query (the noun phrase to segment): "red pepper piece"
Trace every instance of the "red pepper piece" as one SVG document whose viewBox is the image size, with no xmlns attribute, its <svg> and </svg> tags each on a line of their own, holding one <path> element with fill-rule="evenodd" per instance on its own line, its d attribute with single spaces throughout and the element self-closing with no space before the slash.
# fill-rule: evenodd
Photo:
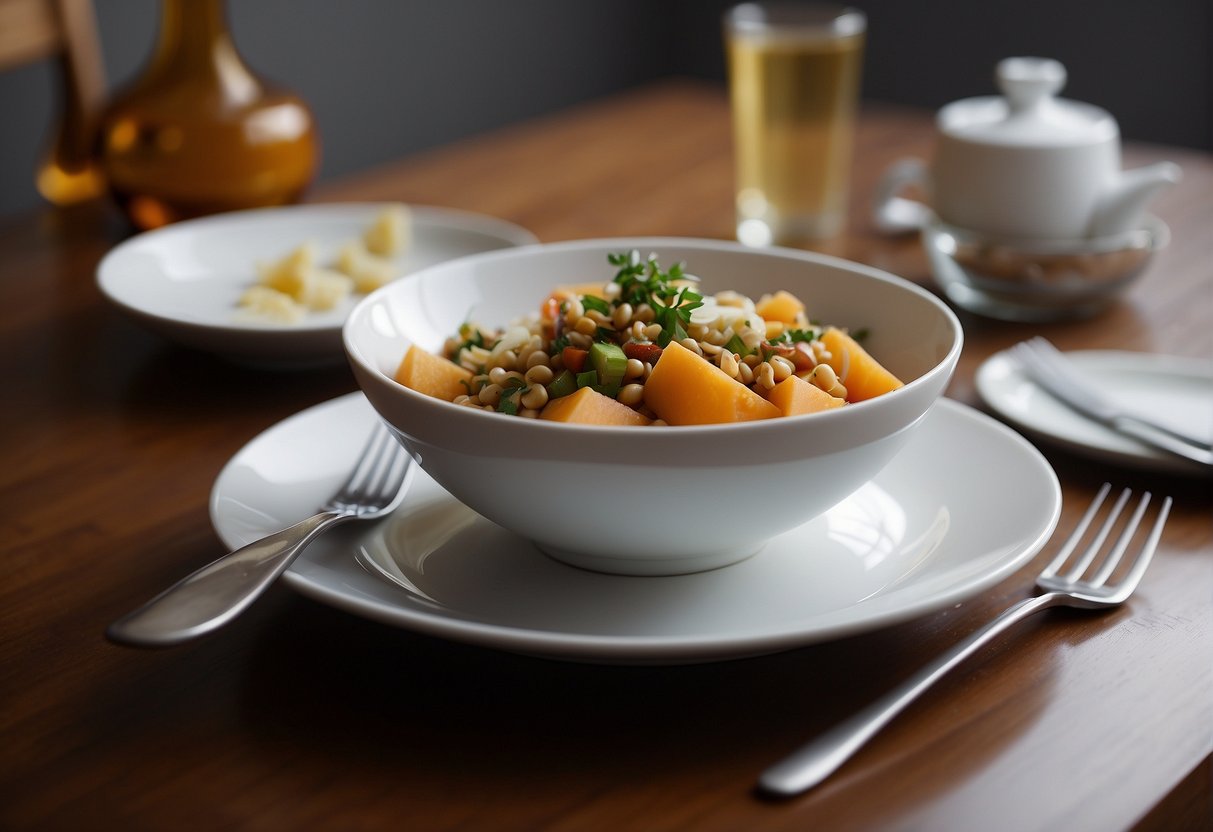
<svg viewBox="0 0 1213 832">
<path fill-rule="evenodd" d="M 569 346 L 565 346 L 562 351 L 562 359 L 564 367 L 574 374 L 582 372 L 584 368 L 589 351 Z"/>
<path fill-rule="evenodd" d="M 636 359 L 646 363 L 655 363 L 660 357 L 662 353 L 662 348 L 656 344 L 651 342 L 629 342 L 624 344 L 622 348 L 626 357 L 630 359 Z"/>
</svg>

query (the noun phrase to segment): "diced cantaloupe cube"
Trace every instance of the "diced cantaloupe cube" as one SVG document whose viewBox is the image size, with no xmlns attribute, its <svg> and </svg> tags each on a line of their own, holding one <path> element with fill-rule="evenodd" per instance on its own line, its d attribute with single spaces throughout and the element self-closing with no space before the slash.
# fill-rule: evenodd
<svg viewBox="0 0 1213 832">
<path fill-rule="evenodd" d="M 844 405 L 844 400 L 834 397 L 812 384 L 792 374 L 766 393 L 766 399 L 779 408 L 784 416 L 809 414 L 838 407 Z"/>
<path fill-rule="evenodd" d="M 831 355 L 828 362 L 847 390 L 847 401 L 856 402 L 867 400 L 901 387 L 903 383 L 885 368 L 848 334 L 839 329 L 831 327 L 824 332 L 821 339 Z"/>
<path fill-rule="evenodd" d="M 603 281 L 575 284 L 562 285 L 557 287 L 553 294 L 558 294 L 565 298 L 582 295 L 588 295 L 594 297 L 605 299 L 604 289 L 605 283 Z"/>
<path fill-rule="evenodd" d="M 787 324 L 795 324 L 800 321 L 805 310 L 804 304 L 796 297 L 785 290 L 780 290 L 773 294 L 764 295 L 755 305 L 755 312 L 766 321 L 777 321 Z"/>
<path fill-rule="evenodd" d="M 661 419 L 671 425 L 715 424 L 781 417 L 779 408 L 695 353 L 672 340 L 664 349 L 644 387 L 644 403 Z"/>
<path fill-rule="evenodd" d="M 590 425 L 623 426 L 641 426 L 650 424 L 651 420 L 624 404 L 589 387 L 583 387 L 570 395 L 550 400 L 540 413 L 540 418 L 545 420 Z"/>
<path fill-rule="evenodd" d="M 560 285 L 553 289 L 540 305 L 540 322 L 549 327 L 561 313 L 561 306 L 567 301 L 575 297 L 586 295 L 604 299 L 604 283 L 585 283 L 577 284 Z"/>
<path fill-rule="evenodd" d="M 395 373 L 395 379 L 403 385 L 423 394 L 448 401 L 468 392 L 468 387 L 463 383 L 470 381 L 473 376 L 471 372 L 440 356 L 434 355 L 412 344 Z"/>
</svg>

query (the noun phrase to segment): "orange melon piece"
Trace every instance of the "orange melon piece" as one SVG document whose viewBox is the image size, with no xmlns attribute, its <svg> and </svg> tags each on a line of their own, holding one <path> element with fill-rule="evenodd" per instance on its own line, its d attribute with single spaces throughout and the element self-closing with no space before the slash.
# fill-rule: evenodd
<svg viewBox="0 0 1213 832">
<path fill-rule="evenodd" d="M 821 339 L 831 354 L 829 363 L 847 390 L 847 401 L 852 402 L 864 401 L 902 387 L 903 383 L 887 370 L 850 336 L 841 330 L 831 327 L 824 332 Z"/>
<path fill-rule="evenodd" d="M 566 285 L 562 285 L 557 288 L 556 292 L 561 293 L 566 297 L 586 295 L 605 299 L 604 290 L 605 281 Z"/>
<path fill-rule="evenodd" d="M 672 340 L 664 349 L 644 387 L 645 404 L 661 419 L 671 425 L 716 424 L 774 418 L 782 415 L 780 409 L 700 356 Z"/>
<path fill-rule="evenodd" d="M 546 301 L 554 299 L 559 303 L 570 299 L 574 297 L 586 295 L 604 299 L 604 282 L 594 282 L 592 283 L 570 284 L 559 285 L 551 291 L 543 306 L 547 305 Z"/>
<path fill-rule="evenodd" d="M 466 394 L 468 389 L 463 382 L 470 381 L 473 376 L 471 372 L 443 357 L 434 355 L 412 344 L 395 373 L 395 379 L 403 385 L 426 395 L 449 401 L 462 394 Z"/>
<path fill-rule="evenodd" d="M 551 400 L 544 407 L 539 416 L 543 420 L 592 425 L 641 426 L 650 424 L 650 420 L 630 407 L 615 400 L 588 387 L 582 387 L 572 394 Z"/>
<path fill-rule="evenodd" d="M 755 312 L 766 321 L 777 321 L 786 324 L 796 324 L 805 311 L 805 305 L 795 296 L 784 290 L 780 290 L 772 295 L 764 295 L 755 305 Z"/>
<path fill-rule="evenodd" d="M 577 296 L 587 295 L 604 299 L 603 282 L 592 283 L 572 284 L 557 286 L 544 300 L 540 306 L 540 316 L 543 323 L 552 323 L 559 314 L 561 304 Z"/>
<path fill-rule="evenodd" d="M 784 416 L 809 414 L 842 406 L 844 401 L 829 394 L 812 384 L 798 377 L 793 375 L 776 384 L 766 395 L 767 400 L 779 408 Z"/>
</svg>

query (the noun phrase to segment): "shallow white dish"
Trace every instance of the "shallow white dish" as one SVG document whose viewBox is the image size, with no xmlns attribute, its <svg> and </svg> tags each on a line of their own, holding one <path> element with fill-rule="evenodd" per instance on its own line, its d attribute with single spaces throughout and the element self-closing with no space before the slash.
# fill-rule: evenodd
<svg viewBox="0 0 1213 832">
<path fill-rule="evenodd" d="M 116 246 L 100 263 L 96 280 L 108 299 L 162 335 L 185 345 L 255 364 L 304 366 L 344 361 L 340 329 L 350 311 L 363 296 L 357 294 L 333 310 L 310 313 L 300 325 L 286 325 L 237 319 L 237 300 L 256 280 L 256 264 L 276 260 L 307 241 L 315 241 L 322 263 L 332 258 L 342 244 L 361 235 L 386 204 L 316 204 L 233 212 L 182 222 L 138 235 Z M 453 258 L 498 249 L 538 242 L 527 230 L 494 217 L 443 208 L 412 206 L 413 240 L 408 249 L 395 258 L 401 275 Z"/>
<path fill-rule="evenodd" d="M 676 663 L 719 660 L 775 652 L 881 627 L 956 604 L 1003 580 L 1039 550 L 1057 524 L 1061 493 L 1053 469 L 1029 443 L 995 420 L 961 404 L 942 399 L 895 460 L 872 481 L 831 511 L 770 541 L 761 553 L 743 562 L 712 571 L 672 577 L 627 577 L 584 571 L 548 558 L 526 541 L 474 514 L 417 469 L 405 502 L 390 519 L 377 524 L 345 526 L 316 541 L 284 575 L 285 581 L 306 596 L 376 621 L 443 638 L 522 653 L 582 661 L 629 663 Z M 268 429 L 238 452 L 218 476 L 210 500 L 211 520 L 224 543 L 234 548 L 309 515 L 345 475 L 376 415 L 361 394 L 353 394 L 310 408 Z M 379 574 L 358 566 L 356 556 Z"/>
<path fill-rule="evenodd" d="M 1072 451 L 1110 463 L 1166 472 L 1207 475 L 1207 468 L 1156 449 L 1082 416 L 1050 395 L 1028 377 L 1008 352 L 999 352 L 983 362 L 976 375 L 977 392 L 990 409 L 1022 430 Z M 1196 359 L 1119 351 L 1075 351 L 1065 353 L 1077 371 L 1098 387 L 1106 397 L 1124 408 L 1166 422 L 1191 434 L 1213 440 L 1213 365 Z M 1143 402 L 1150 404 L 1150 411 L 1143 411 Z"/>
</svg>

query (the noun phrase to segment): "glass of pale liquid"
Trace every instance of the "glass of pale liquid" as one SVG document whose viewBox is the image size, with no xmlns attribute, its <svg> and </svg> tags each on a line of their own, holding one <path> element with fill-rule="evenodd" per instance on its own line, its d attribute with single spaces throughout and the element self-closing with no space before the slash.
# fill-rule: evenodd
<svg viewBox="0 0 1213 832">
<path fill-rule="evenodd" d="M 750 246 L 793 245 L 828 239 L 843 231 L 846 220 L 855 117 L 858 102 L 866 19 L 860 11 L 840 6 L 784 3 L 749 3 L 728 10 L 724 20 L 736 164 L 736 231 L 739 242 Z"/>
</svg>

